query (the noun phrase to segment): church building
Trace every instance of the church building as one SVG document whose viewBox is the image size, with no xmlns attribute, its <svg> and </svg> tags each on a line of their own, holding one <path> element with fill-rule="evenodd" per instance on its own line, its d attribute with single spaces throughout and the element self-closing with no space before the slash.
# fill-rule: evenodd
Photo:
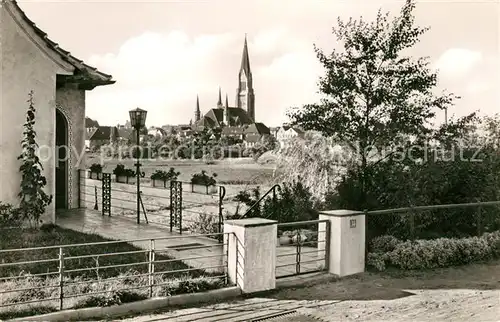
<svg viewBox="0 0 500 322">
<path fill-rule="evenodd" d="M 206 114 L 202 116 L 200 108 L 199 98 L 197 97 L 193 130 L 200 131 L 206 128 L 214 128 L 221 127 L 223 134 L 239 138 L 245 141 L 246 138 L 254 138 L 249 141 L 255 141 L 255 138 L 270 134 L 269 128 L 262 123 L 256 122 L 255 115 L 255 95 L 253 85 L 253 79 L 250 64 L 247 40 L 246 35 L 245 37 L 242 58 L 238 78 L 238 83 L 236 95 L 236 106 L 233 107 L 229 106 L 227 93 L 224 105 L 222 102 L 222 95 L 220 87 L 219 90 L 218 99 L 216 107 L 209 110 Z M 256 142 L 247 142 L 251 145 Z"/>
</svg>

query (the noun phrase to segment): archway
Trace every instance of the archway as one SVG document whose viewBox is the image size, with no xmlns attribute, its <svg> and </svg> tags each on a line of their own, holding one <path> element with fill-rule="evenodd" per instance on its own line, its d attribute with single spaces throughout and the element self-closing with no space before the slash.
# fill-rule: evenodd
<svg viewBox="0 0 500 322">
<path fill-rule="evenodd" d="M 68 144 L 68 123 L 65 116 L 56 108 L 56 126 L 55 135 L 56 139 L 55 167 L 56 174 L 55 183 L 55 205 L 56 209 L 68 209 L 68 155 L 69 151 Z"/>
</svg>

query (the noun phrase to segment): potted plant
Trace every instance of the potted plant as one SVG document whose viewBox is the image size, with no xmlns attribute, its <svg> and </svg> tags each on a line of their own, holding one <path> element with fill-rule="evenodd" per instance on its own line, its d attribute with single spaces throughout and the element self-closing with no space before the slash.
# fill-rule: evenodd
<svg viewBox="0 0 500 322">
<path fill-rule="evenodd" d="M 202 169 L 201 173 L 193 174 L 191 180 L 192 193 L 201 193 L 212 194 L 217 193 L 218 190 L 216 186 L 215 187 L 217 174 L 215 173 L 211 176 L 207 175 L 206 171 Z"/>
<path fill-rule="evenodd" d="M 121 183 L 128 183 L 132 184 L 136 182 L 135 177 L 135 173 L 136 172 L 131 169 L 126 169 L 124 165 L 119 163 L 113 171 L 113 173 L 116 177 L 116 182 Z"/>
<path fill-rule="evenodd" d="M 177 179 L 180 174 L 180 172 L 176 172 L 174 168 L 172 166 L 167 173 L 167 171 L 160 170 L 156 170 L 151 176 L 151 182 L 153 187 L 159 187 L 164 188 L 171 187 L 169 186 L 171 185 L 166 183 L 172 181 L 178 180 Z"/>
<path fill-rule="evenodd" d="M 102 180 L 102 165 L 97 163 L 95 163 L 90 166 L 90 170 L 89 175 L 90 179 Z"/>
</svg>

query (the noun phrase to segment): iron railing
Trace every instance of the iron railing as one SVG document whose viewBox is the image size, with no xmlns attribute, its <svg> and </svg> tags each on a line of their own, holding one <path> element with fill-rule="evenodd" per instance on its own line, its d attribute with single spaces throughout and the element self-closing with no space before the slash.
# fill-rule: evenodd
<svg viewBox="0 0 500 322">
<path fill-rule="evenodd" d="M 261 206 L 261 202 L 272 193 L 274 204 L 277 200 L 277 194 L 281 189 L 280 184 L 276 184 L 272 187 L 257 200 L 240 218 L 240 219 L 244 218 L 248 215 L 253 213 L 256 209 L 260 209 L 261 208 L 256 208 Z M 279 221 L 280 218 L 279 213 L 276 217 Z"/>
<path fill-rule="evenodd" d="M 228 286 L 227 244 L 208 243 L 205 235 L 191 235 L 149 239 L 141 239 L 101 242 L 0 250 L 0 313 L 14 309 L 18 310 L 36 305 L 47 307 L 57 310 L 61 310 L 78 306 L 81 301 L 91 297 L 134 291 L 143 298 L 170 295 L 175 283 L 193 282 L 198 279 L 204 279 L 205 283 L 218 280 L 220 285 Z M 223 240 L 229 241 L 228 234 L 220 234 Z M 190 255 L 182 258 L 182 252 L 188 250 Z M 179 242 L 188 237 L 191 244 Z"/>
<path fill-rule="evenodd" d="M 328 271 L 329 259 L 330 253 L 329 249 L 330 223 L 328 220 L 310 220 L 306 221 L 287 223 L 278 223 L 278 233 L 277 256 L 276 275 L 277 279 L 293 276 L 323 271 Z"/>
<path fill-rule="evenodd" d="M 201 216 L 210 217 L 209 224 L 213 226 L 211 230 L 221 234 L 224 220 L 223 211 L 223 204 L 226 193 L 225 186 L 202 186 L 201 190 L 189 182 L 173 181 L 167 184 L 158 186 L 152 180 L 150 185 L 146 181 L 141 188 L 140 200 L 142 213 L 141 217 L 145 218 L 146 223 L 150 222 L 159 225 L 169 227 L 171 231 L 176 230 L 181 234 L 187 229 L 191 228 L 195 229 L 201 219 Z M 101 211 L 104 215 L 123 216 L 131 219 L 137 217 L 136 201 L 137 190 L 133 184 L 119 184 L 112 178 L 111 188 L 106 189 L 102 173 L 99 178 L 103 183 L 99 182 L 96 173 L 94 179 L 88 180 L 91 174 L 85 170 L 80 170 L 80 207 L 88 208 Z M 109 207 L 106 201 L 109 200 Z"/>
<path fill-rule="evenodd" d="M 389 209 L 364 211 L 366 216 L 367 226 L 366 232 L 367 236 L 366 240 L 367 244 L 374 238 L 383 235 L 391 235 L 398 238 L 411 240 L 420 239 L 425 239 L 441 237 L 462 237 L 479 236 L 486 232 L 491 232 L 500 229 L 500 201 L 489 201 L 487 202 L 481 202 L 419 206 Z"/>
</svg>

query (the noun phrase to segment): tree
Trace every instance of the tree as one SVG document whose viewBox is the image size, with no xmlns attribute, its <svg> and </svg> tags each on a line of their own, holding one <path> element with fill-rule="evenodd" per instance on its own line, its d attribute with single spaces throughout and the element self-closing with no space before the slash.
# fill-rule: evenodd
<svg viewBox="0 0 500 322">
<path fill-rule="evenodd" d="M 275 174 L 277 181 L 291 183 L 300 178 L 301 183 L 311 192 L 315 202 L 321 202 L 329 191 L 332 185 L 336 183 L 341 177 L 345 168 L 349 163 L 349 155 L 344 154 L 345 150 L 339 145 L 336 145 L 335 139 L 317 135 L 308 134 L 302 139 L 296 138 L 292 144 L 288 144 L 283 147 L 278 155 Z"/>
<path fill-rule="evenodd" d="M 46 208 L 52 202 L 52 196 L 47 194 L 43 189 L 47 183 L 45 176 L 42 175 L 43 167 L 37 154 L 38 145 L 36 142 L 36 132 L 34 129 L 36 112 L 33 99 L 33 91 L 30 91 L 28 100 L 29 106 L 26 116 L 26 120 L 23 133 L 24 137 L 21 142 L 22 146 L 22 153 L 17 157 L 21 162 L 20 171 L 22 174 L 19 197 L 21 199 L 19 209 L 22 219 L 27 220 L 31 226 L 37 227 L 40 222 L 40 216 L 44 213 Z"/>
<path fill-rule="evenodd" d="M 407 0 L 401 10 L 401 14 L 389 22 L 388 13 L 384 14 L 379 11 L 374 22 L 367 22 L 362 19 L 344 22 L 338 19 L 338 27 L 333 29 L 333 34 L 344 47 L 343 51 L 333 50 L 329 56 L 314 45 L 319 60 L 325 69 L 325 75 L 319 79 L 319 90 L 324 96 L 319 104 L 310 104 L 288 112 L 293 125 L 299 125 L 306 130 L 316 130 L 328 137 L 336 137 L 358 152 L 358 171 L 362 194 L 361 203 L 365 201 L 365 189 L 369 165 L 374 162 L 369 160 L 369 150 L 375 148 L 379 150 L 396 145 L 412 136 L 422 136 L 431 132 L 431 121 L 435 115 L 434 110 L 449 108 L 458 97 L 451 93 L 434 94 L 433 90 L 437 83 L 437 74 L 429 69 L 428 57 L 414 58 L 404 55 L 404 51 L 414 46 L 428 29 L 415 26 L 413 12 L 415 5 L 413 0 Z"/>
<path fill-rule="evenodd" d="M 263 135 L 257 143 L 250 149 L 252 157 L 256 160 L 266 152 L 269 151 L 274 151 L 277 149 L 278 145 L 279 144 L 274 136 L 270 135 Z"/>
</svg>

